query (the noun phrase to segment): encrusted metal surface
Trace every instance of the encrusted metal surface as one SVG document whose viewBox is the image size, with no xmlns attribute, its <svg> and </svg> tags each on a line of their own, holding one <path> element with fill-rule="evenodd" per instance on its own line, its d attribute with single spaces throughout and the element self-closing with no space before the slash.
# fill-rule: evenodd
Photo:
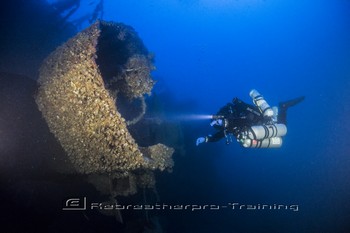
<svg viewBox="0 0 350 233">
<path fill-rule="evenodd" d="M 104 173 L 130 171 L 138 169 L 161 170 L 172 167 L 173 163 L 172 159 L 173 149 L 162 145 L 157 145 L 140 150 L 138 145 L 128 131 L 126 121 L 118 111 L 116 104 L 116 96 L 111 96 L 111 91 L 107 89 L 107 85 L 96 62 L 96 55 L 100 36 L 104 30 L 113 29 L 108 33 L 113 33 L 116 27 L 122 28 L 114 38 L 119 39 L 125 39 L 127 34 L 135 33 L 128 27 L 123 28 L 123 24 L 97 22 L 75 36 L 58 48 L 44 61 L 40 71 L 40 77 L 38 81 L 40 85 L 36 101 L 51 131 L 57 138 L 67 153 L 78 172 L 87 174 L 94 173 Z M 129 98 L 138 98 L 151 91 L 154 83 L 149 74 L 153 68 L 152 64 L 145 54 L 138 54 L 134 52 L 129 54 L 125 65 L 121 68 L 116 77 L 112 76 L 110 80 L 118 80 L 115 90 Z"/>
</svg>

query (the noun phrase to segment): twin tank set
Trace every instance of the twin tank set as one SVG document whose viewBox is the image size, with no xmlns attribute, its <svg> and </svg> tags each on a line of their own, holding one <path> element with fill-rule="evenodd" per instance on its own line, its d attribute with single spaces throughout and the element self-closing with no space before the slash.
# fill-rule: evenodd
<svg viewBox="0 0 350 233">
<path fill-rule="evenodd" d="M 253 103 L 258 107 L 262 114 L 266 117 L 271 117 L 273 122 L 277 123 L 270 124 L 258 125 L 249 127 L 246 131 L 241 132 L 239 136 L 239 141 L 243 147 L 250 148 L 278 148 L 282 146 L 282 137 L 286 135 L 287 131 L 287 128 L 285 124 L 278 124 L 277 122 L 278 108 L 276 107 L 271 108 L 264 98 L 256 89 L 252 89 L 249 94 L 253 100 Z"/>
</svg>

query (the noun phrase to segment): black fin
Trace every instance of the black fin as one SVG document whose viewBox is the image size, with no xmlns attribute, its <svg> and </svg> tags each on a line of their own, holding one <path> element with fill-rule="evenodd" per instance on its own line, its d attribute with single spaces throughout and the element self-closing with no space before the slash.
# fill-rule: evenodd
<svg viewBox="0 0 350 233">
<path fill-rule="evenodd" d="M 279 108 L 288 108 L 294 106 L 299 103 L 303 101 L 305 98 L 305 96 L 303 96 L 290 100 L 284 102 L 280 102 L 279 104 Z"/>
</svg>

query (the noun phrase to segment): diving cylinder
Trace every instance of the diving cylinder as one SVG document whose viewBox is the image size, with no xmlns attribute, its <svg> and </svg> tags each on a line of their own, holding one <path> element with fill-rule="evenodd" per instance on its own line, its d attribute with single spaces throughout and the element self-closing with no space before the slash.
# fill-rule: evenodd
<svg viewBox="0 0 350 233">
<path fill-rule="evenodd" d="M 253 102 L 259 109 L 264 116 L 268 117 L 272 117 L 274 113 L 273 112 L 273 111 L 269 105 L 264 98 L 257 90 L 253 89 L 254 90 L 251 90 L 249 94 L 253 100 Z"/>
<path fill-rule="evenodd" d="M 248 148 L 280 148 L 282 145 L 282 138 L 280 137 L 273 137 L 271 138 L 267 138 L 262 140 L 246 139 L 242 140 L 241 144 L 242 144 L 243 147 Z"/>
<path fill-rule="evenodd" d="M 249 139 L 260 140 L 268 138 L 278 137 L 282 137 L 286 135 L 287 131 L 287 129 L 286 125 L 282 124 L 272 124 L 270 125 L 263 125 L 251 126 L 247 131 L 247 136 Z"/>
</svg>

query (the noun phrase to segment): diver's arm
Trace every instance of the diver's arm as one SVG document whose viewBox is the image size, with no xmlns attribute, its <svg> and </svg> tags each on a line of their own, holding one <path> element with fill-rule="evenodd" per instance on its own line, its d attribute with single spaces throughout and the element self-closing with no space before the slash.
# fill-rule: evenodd
<svg viewBox="0 0 350 233">
<path fill-rule="evenodd" d="M 211 142 L 215 142 L 218 141 L 225 136 L 224 132 L 222 131 L 220 131 L 218 132 L 212 136 L 213 135 L 209 135 L 205 137 L 200 137 L 196 140 L 196 144 L 197 146 L 203 143 Z"/>
<path fill-rule="evenodd" d="M 225 134 L 223 130 L 222 130 L 218 132 L 213 135 L 209 135 L 205 137 L 205 142 L 216 142 L 220 140 L 225 137 Z"/>
</svg>

